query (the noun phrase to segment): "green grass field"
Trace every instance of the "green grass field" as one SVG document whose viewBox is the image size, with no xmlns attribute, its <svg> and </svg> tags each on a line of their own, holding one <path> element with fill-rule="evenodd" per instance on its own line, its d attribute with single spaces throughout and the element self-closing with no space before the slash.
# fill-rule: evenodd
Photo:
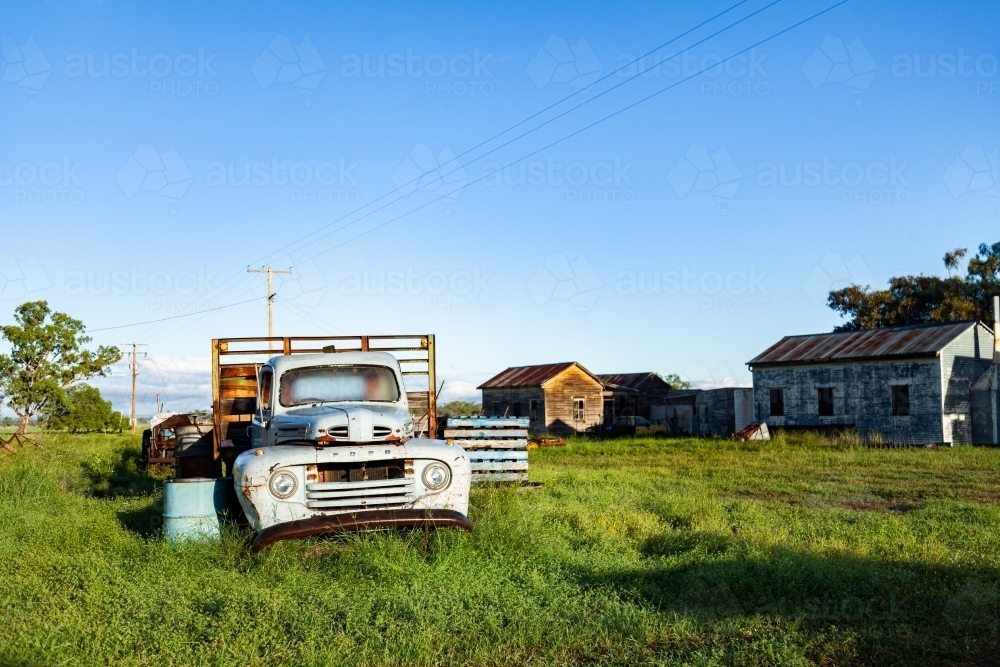
<svg viewBox="0 0 1000 667">
<path fill-rule="evenodd" d="M 7 665 L 502 665 L 998 665 L 998 578 L 1000 567 L 1000 449 L 870 450 L 812 442 L 746 443 L 679 441 L 572 442 L 565 448 L 532 452 L 531 477 L 542 489 L 475 488 L 470 513 L 476 532 L 384 533 L 278 544 L 259 555 L 249 554 L 250 532 L 233 527 L 221 544 L 170 547 L 159 534 L 160 482 L 144 475 L 138 462 L 138 440 L 130 437 L 48 435 L 43 450 L 26 448 L 0 458 L 0 664 Z"/>
</svg>

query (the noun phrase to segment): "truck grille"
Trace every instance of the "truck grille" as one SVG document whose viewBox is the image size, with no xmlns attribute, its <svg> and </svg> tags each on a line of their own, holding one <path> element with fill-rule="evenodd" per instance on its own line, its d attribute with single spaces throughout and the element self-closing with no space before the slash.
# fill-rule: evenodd
<svg viewBox="0 0 1000 667">
<path fill-rule="evenodd" d="M 328 429 L 329 435 L 333 437 L 341 437 L 345 438 L 348 437 L 348 428 L 347 424 L 342 426 L 335 426 Z"/>
<path fill-rule="evenodd" d="M 315 510 L 336 512 L 372 508 L 390 509 L 404 506 L 416 500 L 412 460 L 392 460 L 388 461 L 371 461 L 352 464 L 328 463 L 307 467 L 307 482 L 306 487 L 307 507 Z"/>
<path fill-rule="evenodd" d="M 373 437 L 379 440 L 383 440 L 391 435 L 392 431 L 391 427 L 379 426 L 373 426 Z"/>
<path fill-rule="evenodd" d="M 310 509 L 321 510 L 343 511 L 355 509 L 401 507 L 415 500 L 414 479 L 392 479 L 357 482 L 336 482 L 310 483 L 306 484 L 307 498 L 307 505 Z"/>
</svg>

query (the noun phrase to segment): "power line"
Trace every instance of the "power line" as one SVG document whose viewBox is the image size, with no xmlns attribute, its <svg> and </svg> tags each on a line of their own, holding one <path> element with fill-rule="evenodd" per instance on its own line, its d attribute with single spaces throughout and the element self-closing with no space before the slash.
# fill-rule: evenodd
<svg viewBox="0 0 1000 667">
<path fill-rule="evenodd" d="M 841 0 L 841 1 L 822 10 L 802 20 L 759 41 L 716 62 L 709 66 L 706 66 L 691 74 L 657 91 L 621 108 L 554 141 L 541 148 L 531 152 L 512 162 L 507 165 L 508 166 L 520 163 L 539 153 L 563 142 L 579 134 L 644 103 L 698 76 L 708 70 L 713 69 L 745 53 L 766 43 L 827 13 L 848 2 L 850 0 Z M 342 242 L 324 250 L 317 254 L 313 258 L 323 255 L 382 228 L 400 219 L 454 194 L 483 180 L 487 177 L 493 175 L 493 171 L 475 180 L 469 182 L 444 195 L 435 198 L 421 205 L 403 213 Z M 738 24 L 780 2 L 782 0 L 776 0 L 771 3 L 734 23 L 687 48 L 685 51 L 728 29 L 734 25 Z M 327 238 L 331 235 L 369 216 L 391 204 L 401 200 L 408 195 L 403 195 L 397 199 L 354 220 L 349 223 L 334 230 L 316 240 Z M 534 131 L 533 129 L 507 142 L 493 150 L 480 156 L 477 160 L 527 135 Z M 552 121 L 569 113 L 583 106 L 586 102 L 584 103 L 536 127 L 538 129 Z M 633 80 L 650 68 L 646 69 L 634 76 L 604 92 L 602 95 L 628 82 Z M 349 213 L 321 228 L 322 229 L 359 211 L 363 210 L 364 206 L 351 213 Z M 301 239 L 285 246 L 287 248 L 316 233 L 315 230 Z M 210 309 L 202 312 L 207 312 L 241 304 L 237 303 L 215 309 Z M 164 318 L 158 322 L 173 319 L 177 319 L 185 316 L 178 316 L 173 318 Z M 122 325 L 122 327 L 110 327 L 113 328 L 122 328 L 126 326 L 136 326 L 134 325 Z M 157 321 L 138 323 L 141 324 L 155 323 Z M 499 136 L 510 130 L 506 130 L 495 136 Z M 235 274 L 224 282 L 226 282 L 239 274 Z M 453 170 L 446 175 L 453 173 L 458 170 Z M 383 198 L 388 195 L 384 195 L 378 199 Z M 97 329 L 96 331 L 106 330 L 104 329 Z M 224 291 L 227 291 L 232 288 L 228 288 Z M 273 255 L 273 252 L 267 256 Z"/>
<path fill-rule="evenodd" d="M 649 56 L 746 3 L 749 0 L 741 0 L 735 4 L 694 26 L 582 88 L 540 110 L 499 132 L 443 163 L 440 168 L 466 155 L 533 119 L 582 93 Z M 280 252 L 305 241 L 319 232 L 355 214 L 397 192 L 402 188 L 417 182 L 423 178 L 424 173 L 408 182 L 345 214 L 290 243 L 269 253 L 258 261 L 265 261 Z M 532 132 L 565 115 L 580 108 L 591 101 L 637 78 L 650 69 L 663 63 L 659 63 L 638 72 L 633 76 L 568 111 L 472 160 L 477 161 Z M 729 29 L 781 1 L 775 1 L 672 56 L 668 60 Z M 353 221 L 334 230 L 316 240 L 321 240 L 383 209 L 390 204 L 400 201 L 410 195 L 402 195 L 386 205 L 378 208 Z M 223 281 L 222 286 L 240 274 L 236 273 Z M 227 292 L 230 288 L 226 288 L 220 294 Z"/>
<path fill-rule="evenodd" d="M 637 79 L 643 74 L 663 64 L 662 62 L 650 65 L 628 78 L 569 109 L 506 141 L 464 164 L 460 164 L 450 171 L 441 174 L 441 180 L 463 169 L 469 164 L 480 160 L 558 120 L 623 86 Z M 351 212 L 345 214 L 301 238 L 286 245 L 274 252 L 279 252 L 302 242 L 322 230 L 341 221 L 396 192 L 422 179 L 426 172 Z M 771 3 L 713 33 L 689 46 L 666 60 L 671 60 L 742 23 L 783 1 L 773 0 Z M 499 137 L 574 96 L 570 95 L 473 147 L 443 163 L 439 168 L 465 155 Z M 410 193 L 399 197 L 311 241 L 313 243 L 324 239 L 408 197 Z M 694 76 L 717 67 L 725 60 L 697 72 Z M 638 61 L 637 59 L 599 80 L 603 80 L 624 68 Z M 721 14 L 680 35 L 685 35 L 704 25 Z M 655 49 L 651 53 L 679 38 L 680 36 Z M 450 197 L 455 191 L 447 193 Z M 650 55 L 648 53 L 639 59 Z"/>
<path fill-rule="evenodd" d="M 89 333 L 120 329 L 156 323 L 184 318 L 233 307 L 261 300 L 261 297 L 240 302 L 225 305 L 217 307 L 159 319 L 147 321 L 88 330 Z"/>
<path fill-rule="evenodd" d="M 636 63 L 664 48 L 744 4 L 750 0 L 741 0 L 735 4 L 683 32 L 583 87 L 532 114 L 453 157 L 438 166 L 441 167 L 457 160 L 550 110 L 591 89 L 601 82 L 630 67 Z M 406 187 L 420 181 L 424 177 L 424 173 L 407 182 L 386 192 L 375 199 L 272 252 L 269 257 L 303 241 L 322 230 L 356 213 Z M 711 35 L 707 39 L 716 36 L 781 1 L 776 1 Z M 623 84 L 634 79 L 650 69 L 648 68 L 635 74 L 619 84 L 570 110 L 575 110 Z M 679 55 L 706 40 L 702 40 L 669 58 Z M 475 159 L 481 159 L 491 153 L 487 153 Z M 538 129 L 541 125 L 530 131 Z M 657 67 L 663 63 L 657 63 Z"/>
<path fill-rule="evenodd" d="M 850 1 L 842 0 L 841 1 L 748 47 L 737 52 L 670 85 L 568 134 L 508 164 L 507 166 L 518 164 L 542 152 L 627 111 L 705 72 L 733 59 L 798 27 Z M 493 171 L 458 188 L 372 228 L 318 253 L 311 258 L 314 259 L 388 225 L 444 198 L 450 196 L 493 175 Z"/>
</svg>

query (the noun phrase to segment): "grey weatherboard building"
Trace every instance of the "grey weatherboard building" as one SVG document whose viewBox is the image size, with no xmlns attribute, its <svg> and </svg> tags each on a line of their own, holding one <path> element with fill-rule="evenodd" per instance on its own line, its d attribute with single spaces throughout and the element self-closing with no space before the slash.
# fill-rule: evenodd
<svg viewBox="0 0 1000 667">
<path fill-rule="evenodd" d="M 910 444 L 941 443 L 965 444 L 973 442 L 972 387 L 991 370 L 996 344 L 993 331 L 979 322 L 971 321 L 786 337 L 747 363 L 753 374 L 755 418 L 777 428 L 805 428 L 823 430 L 854 428 L 862 435 L 879 434 L 887 441 Z"/>
</svg>

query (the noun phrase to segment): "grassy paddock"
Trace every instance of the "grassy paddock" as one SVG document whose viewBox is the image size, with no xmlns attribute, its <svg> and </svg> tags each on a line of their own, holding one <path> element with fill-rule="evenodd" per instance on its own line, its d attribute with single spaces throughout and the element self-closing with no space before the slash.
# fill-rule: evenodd
<svg viewBox="0 0 1000 667">
<path fill-rule="evenodd" d="M 161 482 L 142 473 L 137 437 L 47 435 L 44 451 L 30 447 L 0 457 L 0 664 L 21 666 L 72 664 L 336 665 L 419 664 L 956 665 L 997 664 L 1000 557 L 1000 449 L 868 450 L 797 439 L 762 444 L 680 440 L 572 441 L 568 447 L 532 452 L 531 476 L 543 489 L 476 488 L 470 514 L 477 532 L 384 533 L 278 544 L 260 555 L 249 554 L 250 533 L 233 527 L 219 545 L 168 546 L 158 532 Z"/>
</svg>

